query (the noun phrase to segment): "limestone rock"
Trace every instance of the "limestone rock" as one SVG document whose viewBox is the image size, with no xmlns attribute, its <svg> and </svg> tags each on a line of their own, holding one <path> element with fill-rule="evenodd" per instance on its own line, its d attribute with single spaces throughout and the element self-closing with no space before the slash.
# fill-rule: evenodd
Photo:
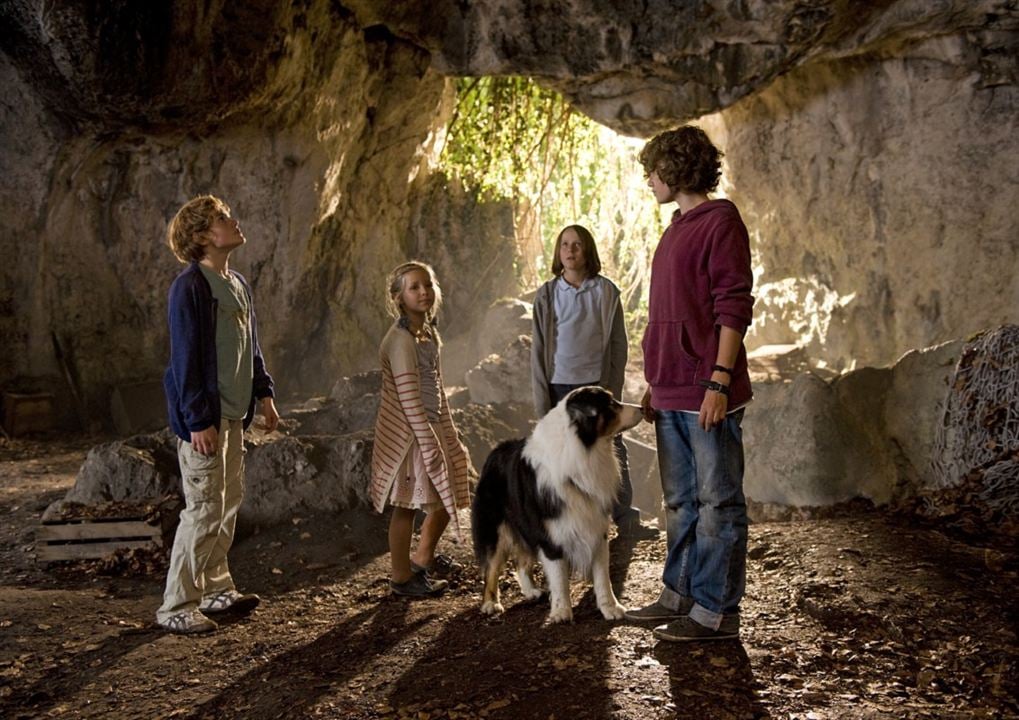
<svg viewBox="0 0 1019 720">
<path fill-rule="evenodd" d="M 981 31 L 987 26 L 1004 31 L 1014 29 L 1003 3 L 994 1 L 926 3 L 919 0 L 900 0 L 888 3 L 849 4 L 828 0 L 810 3 L 753 1 L 734 3 L 717 0 L 700 3 L 656 5 L 573 0 L 567 3 L 538 4 L 521 0 L 485 0 L 469 3 L 422 4 L 409 1 L 380 3 L 373 0 L 352 0 L 348 3 L 362 24 L 384 23 L 393 33 L 429 48 L 434 66 L 444 73 L 459 75 L 531 75 L 559 90 L 592 118 L 629 135 L 647 135 L 728 106 L 760 90 L 784 74 L 823 58 L 898 52 L 923 39 Z"/>
<path fill-rule="evenodd" d="M 366 414 L 349 411 L 351 404 L 359 408 L 369 401 L 377 403 L 378 393 L 357 394 L 373 387 L 378 375 L 368 374 L 338 383 L 334 394 L 347 402 L 321 401 L 287 415 L 282 422 L 293 434 L 250 432 L 245 434 L 245 493 L 238 519 L 240 529 L 284 523 L 301 514 L 333 513 L 352 508 L 369 506 L 368 494 L 373 437 L 374 410 L 366 427 L 347 430 L 362 422 Z M 68 502 L 96 506 L 113 501 L 152 503 L 168 495 L 180 495 L 180 474 L 176 453 L 176 437 L 168 430 L 100 445 L 90 451 L 70 492 L 46 511 L 46 518 L 56 517 Z M 528 435 L 532 423 L 530 404 L 470 405 L 453 411 L 454 420 L 469 451 L 473 463 L 479 471 L 492 448 L 504 440 Z M 316 432 L 326 426 L 327 432 Z"/>
<path fill-rule="evenodd" d="M 1003 77 L 991 59 L 1015 54 L 1016 33 L 992 37 L 982 33 L 938 36 L 900 48 L 890 56 L 821 59 L 780 77 L 760 93 L 700 122 L 713 139 L 727 151 L 722 187 L 740 209 L 751 233 L 752 255 L 761 272 L 755 283 L 754 321 L 747 335 L 748 346 L 793 343 L 838 370 L 889 365 L 908 350 L 947 342 L 1014 319 L 1019 258 L 1011 209 L 1019 202 L 1019 181 L 1013 172 L 1019 135 L 1013 127 L 1019 100 L 1015 66 Z"/>
<path fill-rule="evenodd" d="M 342 377 L 335 382 L 329 394 L 329 400 L 345 405 L 358 399 L 368 394 L 376 394 L 380 392 L 382 383 L 382 375 L 381 370 L 373 370 L 347 377 Z"/>
<path fill-rule="evenodd" d="M 458 385 L 466 381 L 465 374 L 491 354 L 500 354 L 522 335 L 530 336 L 532 331 L 532 303 L 513 298 L 502 298 L 491 304 L 480 318 L 476 319 L 469 332 L 444 346 L 442 353 L 444 376 L 453 384 Z"/>
<path fill-rule="evenodd" d="M 746 457 L 745 491 L 748 498 L 760 503 L 790 506 L 824 506 L 859 497 L 884 505 L 917 494 L 924 486 L 932 447 L 943 407 L 947 381 L 962 344 L 958 341 L 907 354 L 892 368 L 864 368 L 838 377 L 829 383 L 814 374 L 797 375 L 792 381 L 755 383 L 755 400 L 748 406 L 743 426 Z"/>
<path fill-rule="evenodd" d="M 331 513 L 357 506 L 368 506 L 368 482 L 373 444 L 371 430 L 336 436 L 316 436 L 288 437 L 251 448 L 246 459 L 246 491 L 238 521 L 246 525 L 272 525 L 290 521 L 292 517 L 315 512 Z"/>
<path fill-rule="evenodd" d="M 466 379 L 472 402 L 481 404 L 490 403 L 531 403 L 530 361 L 531 343 L 530 337 L 521 335 L 498 355 L 490 355 L 467 373 Z"/>
<path fill-rule="evenodd" d="M 380 369 L 338 379 L 334 384 L 327 398 L 317 398 L 307 401 L 301 406 L 290 410 L 287 414 L 287 420 L 294 423 L 291 434 L 302 435 L 340 435 L 372 428 L 378 411 L 382 378 Z"/>
<path fill-rule="evenodd" d="M 283 392 L 303 396 L 321 393 L 323 380 L 376 365 L 375 351 L 389 321 L 380 310 L 385 272 L 410 254 L 433 260 L 448 291 L 445 321 L 450 341 L 468 334 L 479 309 L 512 290 L 512 213 L 507 203 L 483 203 L 453 181 L 431 175 L 431 163 L 452 112 L 450 75 L 525 74 L 561 90 L 585 113 L 625 133 L 647 134 L 697 117 L 727 153 L 724 190 L 738 203 L 751 231 L 760 281 L 749 345 L 797 344 L 838 370 L 889 364 L 903 353 L 1013 320 L 1019 262 L 1011 210 L 1019 201 L 1015 172 L 1018 32 L 1013 5 L 1003 0 L 859 3 L 789 0 L 676 4 L 483 0 L 469 3 L 360 0 L 205 5 L 183 0 L 169 9 L 143 3 L 48 3 L 41 0 L 11 0 L 0 5 L 0 78 L 6 99 L 0 115 L 0 249 L 0 333 L 11 347 L 0 360 L 0 385 L 45 377 L 47 389 L 65 392 L 65 372 L 53 353 L 52 335 L 60 339 L 90 415 L 103 417 L 112 385 L 159 378 L 166 358 L 165 292 L 178 266 L 161 242 L 171 213 L 189 197 L 211 191 L 227 197 L 250 239 L 232 262 L 254 287 L 263 350 Z M 460 368 L 446 382 L 460 384 Z"/>
<path fill-rule="evenodd" d="M 530 403 L 506 402 L 507 403 L 476 404 L 472 403 L 453 411 L 454 422 L 468 451 L 476 473 L 480 473 L 489 454 L 498 444 L 507 440 L 527 437 L 534 425 L 533 412 Z"/>
<path fill-rule="evenodd" d="M 854 496 L 854 489 L 847 482 L 845 468 L 845 442 L 840 430 L 837 407 L 831 387 L 817 376 L 809 373 L 795 377 L 791 383 L 756 384 L 754 401 L 747 409 L 744 421 L 745 469 L 744 493 L 755 501 L 788 505 L 826 505 L 846 500 Z"/>
<path fill-rule="evenodd" d="M 477 350 L 479 354 L 478 361 L 494 353 L 502 353 L 522 335 L 530 336 L 532 329 L 532 304 L 517 299 L 505 298 L 492 304 L 486 312 L 478 329 Z"/>
<path fill-rule="evenodd" d="M 111 501 L 144 502 L 157 501 L 167 495 L 180 493 L 180 474 L 176 453 L 176 436 L 167 430 L 160 433 L 134 436 L 126 440 L 101 444 L 90 450 L 75 479 L 75 484 L 62 499 L 51 504 L 44 514 L 43 519 L 59 517 L 62 506 L 67 503 L 79 503 L 85 505 L 100 505 Z"/>
</svg>

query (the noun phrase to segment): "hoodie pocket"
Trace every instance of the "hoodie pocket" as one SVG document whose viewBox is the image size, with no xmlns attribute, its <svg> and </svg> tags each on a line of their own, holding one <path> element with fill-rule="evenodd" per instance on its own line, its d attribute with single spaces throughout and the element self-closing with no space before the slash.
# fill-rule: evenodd
<svg viewBox="0 0 1019 720">
<path fill-rule="evenodd" d="M 689 350 L 690 344 L 683 322 L 652 322 L 647 325 L 642 342 L 644 357 L 645 378 L 648 383 L 654 386 L 678 386 L 695 384 L 700 363 L 699 359 Z"/>
</svg>

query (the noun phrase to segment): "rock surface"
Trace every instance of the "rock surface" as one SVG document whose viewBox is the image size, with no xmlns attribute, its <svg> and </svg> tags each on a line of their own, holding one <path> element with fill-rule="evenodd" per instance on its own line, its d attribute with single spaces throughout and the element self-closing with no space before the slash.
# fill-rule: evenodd
<svg viewBox="0 0 1019 720">
<path fill-rule="evenodd" d="M 445 344 L 442 351 L 442 362 L 446 385 L 463 385 L 466 381 L 466 374 L 492 354 L 501 354 L 522 335 L 530 336 L 532 329 L 532 304 L 516 298 L 501 298 L 489 306 L 472 326 L 470 331 Z"/>
<path fill-rule="evenodd" d="M 988 30 L 929 39 L 907 45 L 891 55 L 829 59 L 788 73 L 757 94 L 702 122 L 705 128 L 727 151 L 724 188 L 740 208 L 751 230 L 754 258 L 759 267 L 754 318 L 747 340 L 750 345 L 796 343 L 837 369 L 891 364 L 911 348 L 928 347 L 1015 320 L 1014 309 L 1019 301 L 1019 249 L 1011 210 L 1019 200 L 1019 178 L 1014 174 L 1019 100 L 1015 62 L 1005 68 L 1003 55 L 1014 57 L 1016 36 Z"/>
<path fill-rule="evenodd" d="M 481 404 L 510 402 L 533 405 L 532 399 L 530 365 L 531 339 L 529 335 L 519 335 L 517 339 L 504 348 L 501 354 L 491 354 L 466 374 L 466 381 L 472 402 Z"/>
<path fill-rule="evenodd" d="M 961 340 L 906 355 L 891 368 L 865 368 L 840 376 L 830 383 L 813 374 L 798 375 L 790 382 L 756 383 L 754 400 L 747 410 L 744 427 L 746 458 L 745 494 L 755 502 L 788 506 L 827 506 L 861 496 L 881 505 L 920 493 L 929 471 L 930 455 L 946 397 L 947 383 L 962 347 Z"/>
<path fill-rule="evenodd" d="M 13 260 L 0 268 L 0 329 L 13 348 L 0 363 L 0 384 L 43 375 L 63 395 L 69 370 L 90 418 L 108 421 L 109 390 L 115 383 L 160 378 L 167 357 L 166 290 L 179 266 L 162 242 L 169 219 L 186 199 L 207 191 L 223 196 L 243 225 L 249 243 L 230 259 L 253 287 L 263 350 L 281 391 L 291 396 L 319 392 L 335 377 L 374 366 L 378 343 L 389 324 L 383 309 L 386 272 L 412 254 L 431 259 L 441 278 L 454 278 L 473 253 L 507 246 L 513 223 L 506 204 L 484 203 L 428 174 L 429 158 L 449 112 L 447 81 L 428 67 L 428 53 L 377 28 L 365 30 L 339 6 L 321 0 L 299 7 L 280 2 L 203 14 L 195 3 L 177 5 L 169 21 L 137 8 L 71 8 L 46 13 L 32 1 L 4 4 L 0 78 L 8 100 L 0 105 L 0 203 L 0 255 Z M 467 329 L 473 307 L 484 307 L 512 287 L 512 258 L 492 252 L 485 276 L 468 288 L 452 283 L 446 311 Z M 51 334 L 64 346 L 68 369 L 56 360 Z"/>
<path fill-rule="evenodd" d="M 514 0 L 483 0 L 462 5 L 451 0 L 426 5 L 409 1 L 380 3 L 372 0 L 352 0 L 350 4 L 362 24 L 382 23 L 399 36 L 430 49 L 433 65 L 443 73 L 458 75 L 530 75 L 559 90 L 591 117 L 626 134 L 648 135 L 729 106 L 762 89 L 786 73 L 824 59 L 898 54 L 913 44 L 984 33 L 976 42 L 996 46 L 1004 40 L 1014 46 L 1015 10 L 1002 1 L 928 3 L 921 0 L 895 0 L 886 3 L 796 2 L 749 1 L 736 3 L 713 0 L 697 3 L 606 3 L 590 0 L 545 4 Z M 1015 76 L 1004 56 L 988 53 L 996 74 L 1014 85 Z"/>
</svg>

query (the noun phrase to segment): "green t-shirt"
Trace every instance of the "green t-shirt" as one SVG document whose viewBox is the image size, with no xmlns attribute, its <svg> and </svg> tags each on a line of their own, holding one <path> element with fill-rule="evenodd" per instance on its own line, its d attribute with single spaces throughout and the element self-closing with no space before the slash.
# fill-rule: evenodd
<svg viewBox="0 0 1019 720">
<path fill-rule="evenodd" d="M 231 274 L 229 280 L 202 265 L 198 265 L 210 285 L 213 296 L 217 302 L 216 336 L 217 378 L 221 402 L 222 417 L 230 420 L 242 419 L 247 413 L 251 400 L 253 377 L 253 357 L 250 306 L 247 294 L 240 280 Z"/>
</svg>

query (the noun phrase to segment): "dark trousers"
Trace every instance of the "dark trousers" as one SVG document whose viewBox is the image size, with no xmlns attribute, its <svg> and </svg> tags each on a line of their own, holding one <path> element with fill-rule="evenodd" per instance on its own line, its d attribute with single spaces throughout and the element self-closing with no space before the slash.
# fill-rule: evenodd
<svg viewBox="0 0 1019 720">
<path fill-rule="evenodd" d="M 612 510 L 614 520 L 617 524 L 630 518 L 635 518 L 639 517 L 639 511 L 631 507 L 633 494 L 628 465 L 628 454 L 621 434 L 617 435 L 614 440 L 621 471 L 621 486 Z M 549 387 L 552 406 L 556 405 L 570 392 L 575 389 L 598 384 L 594 383 L 572 384 L 561 384 L 551 383 Z"/>
</svg>

